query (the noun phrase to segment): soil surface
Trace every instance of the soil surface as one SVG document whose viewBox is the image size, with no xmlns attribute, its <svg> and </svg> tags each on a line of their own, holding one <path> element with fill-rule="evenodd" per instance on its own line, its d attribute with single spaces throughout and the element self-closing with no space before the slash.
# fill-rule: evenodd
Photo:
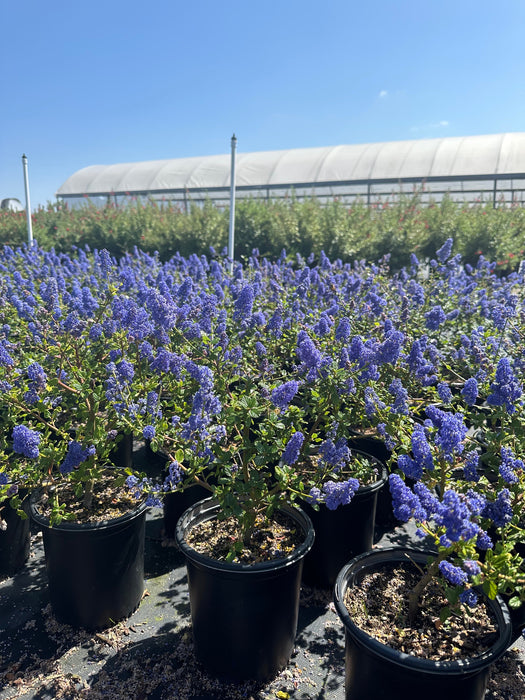
<svg viewBox="0 0 525 700">
<path fill-rule="evenodd" d="M 305 535 L 291 518 L 281 513 L 276 513 L 272 519 L 265 521 L 262 516 L 257 519 L 255 528 L 248 542 L 244 544 L 242 552 L 233 558 L 232 562 L 245 564 L 269 561 L 286 557 L 304 541 Z M 192 528 L 186 535 L 186 542 L 199 553 L 220 561 L 226 561 L 234 543 L 241 539 L 241 532 L 237 522 L 233 517 L 223 520 L 212 519 L 199 524 Z"/>
<path fill-rule="evenodd" d="M 493 613 L 481 598 L 476 608 L 461 607 L 457 614 L 453 614 L 444 622 L 440 622 L 440 611 L 449 604 L 437 584 L 432 583 L 424 590 L 414 626 L 408 623 L 408 595 L 422 575 L 408 564 L 383 565 L 377 571 L 365 574 L 359 585 L 347 589 L 344 602 L 354 622 L 358 627 L 383 644 L 413 656 L 435 660 L 454 660 L 476 657 L 491 647 L 498 638 L 497 624 Z"/>
<path fill-rule="evenodd" d="M 96 481 L 91 506 L 86 510 L 81 499 L 75 494 L 74 485 L 70 482 L 61 483 L 56 487 L 59 503 L 66 505 L 66 512 L 72 516 L 68 520 L 79 523 L 90 523 L 101 522 L 117 518 L 128 513 L 140 504 L 125 486 L 116 487 L 112 481 Z M 49 517 L 51 512 L 51 500 L 53 496 L 45 492 L 38 504 L 38 510 L 43 517 Z"/>
</svg>

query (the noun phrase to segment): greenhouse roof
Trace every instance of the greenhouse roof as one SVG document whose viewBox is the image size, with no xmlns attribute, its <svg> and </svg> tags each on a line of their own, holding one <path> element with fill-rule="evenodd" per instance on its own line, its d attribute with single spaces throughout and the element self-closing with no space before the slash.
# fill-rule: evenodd
<svg viewBox="0 0 525 700">
<path fill-rule="evenodd" d="M 236 157 L 236 188 L 257 188 L 324 183 L 418 180 L 423 179 L 523 175 L 525 171 L 525 133 L 507 133 L 491 135 L 442 138 L 245 153 L 238 153 Z M 224 189 L 230 186 L 230 154 L 108 165 L 95 165 L 81 169 L 68 178 L 56 193 L 58 197 L 113 194 L 154 193 L 182 191 Z"/>
</svg>

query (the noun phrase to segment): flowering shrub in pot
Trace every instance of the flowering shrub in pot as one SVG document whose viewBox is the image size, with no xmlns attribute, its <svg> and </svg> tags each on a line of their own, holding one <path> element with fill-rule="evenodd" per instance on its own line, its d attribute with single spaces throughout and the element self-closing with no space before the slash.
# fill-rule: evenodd
<svg viewBox="0 0 525 700">
<path fill-rule="evenodd" d="M 337 580 L 334 593 L 335 605 L 345 629 L 345 697 L 354 700 L 369 698 L 397 698 L 413 697 L 422 692 L 431 700 L 437 700 L 447 694 L 453 697 L 463 697 L 469 700 L 480 700 L 484 697 L 491 665 L 504 654 L 510 641 L 510 621 L 507 608 L 497 600 L 489 601 L 491 625 L 484 627 L 492 642 L 483 650 L 476 650 L 467 658 L 433 660 L 428 652 L 416 655 L 407 650 L 402 627 L 387 640 L 384 636 L 380 641 L 363 623 L 362 615 L 348 607 L 347 596 L 359 588 L 369 592 L 372 585 L 383 591 L 382 579 L 386 575 L 397 583 L 399 570 L 408 581 L 421 576 L 420 571 L 428 564 L 429 554 L 421 551 L 397 548 L 380 548 L 359 555 L 343 568 Z M 390 600 L 395 613 L 399 615 L 399 603 L 403 596 L 392 595 Z M 435 627 L 429 634 L 429 640 L 436 636 Z M 388 634 L 387 615 L 382 622 Z M 477 619 L 468 629 L 476 629 Z"/>
<path fill-rule="evenodd" d="M 144 331 L 126 326 L 123 309 L 133 305 L 133 300 L 117 292 L 107 279 L 112 266 L 110 257 L 101 253 L 98 259 L 99 277 L 91 276 L 89 286 L 83 284 L 81 265 L 66 279 L 66 259 L 53 276 L 48 264 L 33 268 L 27 279 L 17 272 L 13 272 L 13 282 L 4 281 L 6 302 L 2 309 L 5 321 L 12 320 L 13 325 L 4 322 L 4 360 L 1 365 L 4 400 L 13 429 L 13 452 L 37 460 L 41 476 L 40 484 L 47 495 L 47 513 L 53 526 L 63 520 L 102 519 L 95 511 L 99 492 L 105 483 L 112 483 L 117 489 L 122 487 L 127 475 L 125 470 L 107 468 L 111 463 L 110 456 L 121 434 L 130 431 L 139 408 L 134 397 L 141 392 L 137 362 L 136 335 Z M 123 487 L 122 499 L 132 501 Z M 86 265 L 85 276 L 89 277 L 90 267 Z"/>
<path fill-rule="evenodd" d="M 126 322 L 125 309 L 130 315 L 133 299 L 119 292 L 109 280 L 113 263 L 107 254 L 100 253 L 90 265 L 82 256 L 77 261 L 67 258 L 42 260 L 36 251 L 29 251 L 26 277 L 16 270 L 2 280 L 3 351 L 0 366 L 3 397 L 11 427 L 11 459 L 18 463 L 21 481 L 34 487 L 31 506 L 33 518 L 43 530 L 51 598 L 55 613 L 63 620 L 75 625 L 98 628 L 129 614 L 137 605 L 143 590 L 144 505 L 139 506 L 125 482 L 132 470 L 112 466 L 110 458 L 120 434 L 131 431 L 138 408 L 134 393 L 141 393 L 138 380 L 136 337 L 143 329 Z M 135 540 L 134 557 L 126 560 L 123 572 L 91 565 L 97 555 L 90 555 L 88 543 L 97 531 L 105 547 L 113 537 L 116 547 L 122 548 L 122 538 L 107 535 L 114 521 L 118 521 L 117 531 L 129 526 Z M 132 595 L 111 603 L 107 599 L 122 573 Z M 75 567 L 70 567 L 72 552 L 83 553 Z M 114 554 L 109 554 L 109 561 L 119 560 Z M 82 612 L 76 602 L 84 600 Z M 106 579 L 99 585 L 100 575 Z"/>
<path fill-rule="evenodd" d="M 215 294 L 203 293 L 186 312 L 183 327 L 166 326 L 166 318 L 175 319 L 179 309 L 173 295 L 163 300 L 164 315 L 159 319 L 167 338 L 151 351 L 148 395 L 155 402 L 146 431 L 153 447 L 168 454 L 168 477 L 163 487 L 182 489 L 197 485 L 208 489 L 213 498 L 217 535 L 207 530 L 200 542 L 192 540 L 199 556 L 207 555 L 215 572 L 221 560 L 240 569 L 272 561 L 277 568 L 308 535 L 290 523 L 291 539 L 275 529 L 291 506 L 313 498 L 321 489 L 330 490 L 333 507 L 349 503 L 360 485 L 346 443 L 349 433 L 345 396 L 354 388 L 353 367 L 340 365 L 340 336 L 336 342 L 337 352 L 331 348 L 337 328 L 333 321 L 310 319 L 310 300 L 299 297 L 294 286 L 276 295 L 264 296 L 262 280 L 244 281 L 241 269 L 233 280 L 226 279 L 222 270 L 216 269 Z M 320 458 L 314 471 L 304 467 L 303 458 L 318 450 Z M 177 530 L 180 546 L 187 549 L 187 527 Z M 190 588 L 194 621 L 203 618 Z M 217 641 L 217 650 L 225 645 L 225 625 L 219 624 L 223 637 Z M 300 568 L 293 583 L 297 607 Z M 286 634 L 288 651 L 296 629 Z M 377 474 L 376 464 L 370 464 L 368 472 Z M 196 649 L 204 648 L 196 637 Z M 203 523 L 210 526 L 210 516 Z"/>
<path fill-rule="evenodd" d="M 311 519 L 315 529 L 316 537 L 313 547 L 305 559 L 303 570 L 303 582 L 312 586 L 332 589 L 340 569 L 353 556 L 371 549 L 374 541 L 376 507 L 378 495 L 388 479 L 385 465 L 371 455 L 354 449 L 347 449 L 343 465 L 339 464 L 334 470 L 334 478 L 341 480 L 340 473 L 350 468 L 354 481 L 341 482 L 347 484 L 348 489 L 358 481 L 359 486 L 347 503 L 342 504 L 337 481 L 326 481 L 322 489 L 313 489 L 303 507 Z"/>
<path fill-rule="evenodd" d="M 403 553 L 407 562 L 400 573 L 401 555 L 397 556 L 396 564 L 370 556 L 369 578 L 355 572 L 365 564 L 366 557 L 358 558 L 341 572 L 336 587 L 336 603 L 347 630 L 347 697 L 365 697 L 366 673 L 373 679 L 373 692 L 379 697 L 399 697 L 418 692 L 432 684 L 431 697 L 460 688 L 465 697 L 480 698 L 484 695 L 490 665 L 503 653 L 513 636 L 507 609 L 497 592 L 508 592 L 507 602 L 518 609 L 523 595 L 523 561 L 516 551 L 517 542 L 522 540 L 523 463 L 510 448 L 522 450 L 523 428 L 519 429 L 521 388 L 514 374 L 508 370 L 512 362 L 507 358 L 478 376 L 476 391 L 472 392 L 473 382 L 467 380 L 459 398 L 444 395 L 443 382 L 439 387 L 440 397 L 450 410 L 429 404 L 424 411 L 424 420 L 415 423 L 408 415 L 395 452 L 399 472 L 389 477 L 395 515 L 401 521 L 414 520 L 426 555 Z M 466 423 L 479 395 L 487 394 L 487 404 L 502 406 L 514 417 L 516 432 L 497 432 L 487 441 L 490 419 L 483 434 L 485 452 L 481 453 L 478 433 L 470 433 Z M 468 629 L 470 640 L 476 632 L 484 635 L 495 619 L 494 637 L 488 645 L 462 650 L 454 629 Z M 391 585 L 384 601 L 372 592 L 371 581 L 381 590 L 383 571 L 387 578 L 400 579 L 401 601 L 396 603 L 396 589 Z M 440 639 L 439 646 L 445 648 L 447 637 L 456 641 L 446 656 L 427 648 L 420 638 L 422 632 L 423 638 Z M 492 623 L 475 619 L 480 606 L 492 610 Z M 394 633 L 390 634 L 385 615 L 385 609 L 395 609 Z M 424 618 L 430 609 L 431 615 L 426 633 Z M 358 585 L 364 595 L 356 594 L 353 585 Z M 402 640 L 401 646 L 393 641 L 395 637 Z M 499 423 L 505 422 L 505 416 L 498 416 Z M 380 624 L 374 624 L 376 614 Z"/>
<path fill-rule="evenodd" d="M 347 697 L 363 697 L 364 673 L 371 672 L 378 697 L 401 697 L 401 692 L 414 694 L 428 685 L 430 679 L 435 677 L 436 689 L 432 697 L 456 687 L 459 679 L 466 697 L 481 698 L 484 694 L 490 665 L 503 653 L 511 640 L 511 627 L 507 609 L 502 600 L 496 597 L 502 575 L 507 575 L 509 581 L 517 581 L 521 576 L 519 562 L 501 556 L 488 532 L 495 527 L 499 529 L 510 515 L 510 503 L 498 493 L 486 496 L 471 488 L 471 483 L 457 476 L 457 469 L 471 476 L 476 453 L 465 451 L 466 426 L 461 415 L 430 406 L 427 411 L 428 418 L 423 425 L 416 424 L 411 434 L 412 454 L 399 454 L 397 462 L 401 472 L 415 481 L 411 489 L 399 474 L 390 475 L 390 484 L 396 516 L 402 521 L 415 520 L 426 555 L 417 557 L 409 552 L 397 555 L 391 562 L 384 558 L 370 566 L 367 577 L 353 578 L 353 563 L 341 570 L 336 587 L 336 604 L 347 629 Z M 470 644 L 463 650 L 460 640 L 462 630 L 468 630 L 469 643 L 478 634 L 484 642 L 478 646 Z M 362 671 L 357 671 L 357 659 L 364 644 L 367 649 L 367 663 L 358 663 Z M 392 583 L 385 586 L 388 592 L 384 600 L 376 592 L 384 589 L 383 576 Z M 390 628 L 385 610 L 393 610 L 395 615 Z M 478 611 L 492 609 L 488 617 L 477 618 Z M 392 677 L 398 677 L 399 690 L 393 690 Z M 471 656 L 484 658 L 484 663 L 475 663 Z M 402 661 L 403 654 L 410 657 L 405 665 Z M 421 657 L 425 662 L 413 661 L 411 657 Z M 493 636 L 487 634 L 493 625 Z"/>
</svg>

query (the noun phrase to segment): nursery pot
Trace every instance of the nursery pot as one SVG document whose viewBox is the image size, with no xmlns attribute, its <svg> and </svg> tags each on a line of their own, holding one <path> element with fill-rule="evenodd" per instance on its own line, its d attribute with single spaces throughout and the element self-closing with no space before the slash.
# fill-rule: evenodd
<svg viewBox="0 0 525 700">
<path fill-rule="evenodd" d="M 343 565 L 355 556 L 371 549 L 373 545 L 376 509 L 378 495 L 387 480 L 387 471 L 384 465 L 376 461 L 380 477 L 376 482 L 359 488 L 349 504 L 330 510 L 322 502 L 317 510 L 307 503 L 302 506 L 314 525 L 315 541 L 311 550 L 305 558 L 302 581 L 308 585 L 323 588 L 332 588 Z"/>
<path fill-rule="evenodd" d="M 144 589 L 144 548 L 146 505 L 142 504 L 128 513 L 115 519 L 93 523 L 78 523 L 62 521 L 59 525 L 50 526 L 48 519 L 40 514 L 37 500 L 31 500 L 31 516 L 42 529 L 49 591 L 52 608 L 57 619 L 73 626 L 92 630 L 101 629 L 129 616 L 139 605 Z"/>
<path fill-rule="evenodd" d="M 384 441 L 380 438 L 373 435 L 360 434 L 354 431 L 348 442 L 348 446 L 352 449 L 361 450 L 373 456 L 385 465 L 390 460 L 392 453 L 386 446 Z M 393 508 L 391 495 L 388 487 L 380 489 L 377 496 L 376 515 L 376 524 L 385 531 L 393 530 L 399 523 L 393 515 Z M 395 468 L 394 464 L 390 469 Z"/>
<path fill-rule="evenodd" d="M 133 433 L 119 433 L 116 446 L 111 452 L 109 456 L 111 462 L 116 466 L 126 468 L 132 468 L 133 464 Z"/>
<path fill-rule="evenodd" d="M 373 456 L 381 462 L 386 463 L 390 458 L 392 454 L 390 450 L 386 447 L 385 443 L 381 438 L 351 430 L 351 435 L 348 441 L 348 446 L 353 450 L 360 450 Z"/>
<path fill-rule="evenodd" d="M 7 528 L 4 530 L 0 530 L 0 578 L 5 578 L 14 575 L 25 563 L 29 559 L 30 545 L 30 521 L 29 517 L 24 519 L 18 515 L 16 511 L 11 507 L 8 501 L 5 501 L 0 512 L 0 518 L 5 521 Z M 24 511 L 28 510 L 25 500 L 24 505 Z"/>
<path fill-rule="evenodd" d="M 308 516 L 299 509 L 284 506 L 281 511 L 289 516 L 304 533 L 304 540 L 294 552 L 281 559 L 253 564 L 241 564 L 218 561 L 198 553 L 185 542 L 186 533 L 199 523 L 216 518 L 220 505 L 213 499 L 206 499 L 189 508 L 181 517 L 176 527 L 176 539 L 186 558 L 195 654 L 206 668 L 216 675 L 238 680 L 249 679 L 267 681 L 287 664 L 293 650 L 297 626 L 301 577 L 303 559 L 314 542 L 314 531 Z"/>
<path fill-rule="evenodd" d="M 163 513 L 164 535 L 168 538 L 173 539 L 175 535 L 176 526 L 179 519 L 186 510 L 194 504 L 208 496 L 210 492 L 206 489 L 198 485 L 194 485 L 187 488 L 180 492 L 170 492 L 165 495 L 163 501 Z"/>
<path fill-rule="evenodd" d="M 384 698 L 390 700 L 405 700 L 409 698 L 423 697 L 427 700 L 442 700 L 446 697 L 468 700 L 480 700 L 484 697 L 491 665 L 504 654 L 510 642 L 511 627 L 508 609 L 500 597 L 493 601 L 486 599 L 496 618 L 499 629 L 499 637 L 490 649 L 475 657 L 450 661 L 435 661 L 409 655 L 381 643 L 355 625 L 344 603 L 346 589 L 355 586 L 359 586 L 364 575 L 393 563 L 407 563 L 407 553 L 413 561 L 421 565 L 426 563 L 428 553 L 397 548 L 375 550 L 357 556 L 342 569 L 335 584 L 334 599 L 337 612 L 345 627 L 345 700 L 364 700 Z"/>
</svg>

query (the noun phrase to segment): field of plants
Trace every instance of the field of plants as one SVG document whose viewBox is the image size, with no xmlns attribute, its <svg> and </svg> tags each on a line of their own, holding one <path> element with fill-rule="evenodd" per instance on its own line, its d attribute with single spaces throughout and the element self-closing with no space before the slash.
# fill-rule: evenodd
<svg viewBox="0 0 525 700">
<path fill-rule="evenodd" d="M 391 239 L 388 254 L 378 261 L 373 244 L 381 222 L 400 223 L 401 205 L 394 211 L 359 210 L 372 232 L 359 254 L 377 262 L 345 262 L 325 255 L 326 239 L 311 258 L 311 246 L 273 259 L 252 253 L 230 271 L 230 261 L 220 253 L 186 255 L 177 252 L 167 260 L 138 248 L 118 258 L 105 250 L 80 247 L 67 253 L 38 246 L 7 247 L 0 253 L 0 391 L 4 432 L 0 435 L 0 498 L 20 507 L 19 493 L 51 483 L 50 518 L 57 524 L 75 517 L 76 503 L 58 497 L 59 486 L 70 484 L 88 509 L 119 432 L 146 439 L 152 449 L 167 456 L 166 472 L 150 478 L 129 468 L 117 477 L 139 501 L 146 492 L 148 505 L 160 505 L 166 491 L 198 485 L 214 494 L 223 514 L 240 524 L 236 536 L 229 537 L 226 562 L 246 560 L 258 518 L 297 502 L 324 504 L 329 511 L 349 504 L 370 475 L 347 470 L 351 460 L 349 441 L 356 432 L 378 436 L 391 455 L 389 483 L 395 521 L 416 523 L 416 538 L 430 540 L 437 553 L 408 601 L 415 601 L 432 579 L 447 602 L 432 623 L 432 639 L 449 619 L 470 615 L 482 590 L 490 598 L 503 594 L 514 616 L 505 645 L 518 637 L 524 624 L 525 580 L 523 576 L 525 522 L 524 264 L 508 274 L 496 274 L 497 262 L 473 249 L 474 265 L 461 257 L 461 242 L 449 237 L 424 261 L 431 238 L 399 242 L 400 254 Z M 111 217 L 120 232 L 130 218 L 216 217 L 218 233 L 224 213 L 206 207 L 186 215 L 149 206 L 128 211 L 51 209 L 40 216 L 55 216 L 57 231 L 67 220 L 86 223 Z M 462 212 L 456 205 L 406 211 L 415 230 L 433 217 L 443 227 L 448 206 L 450 227 L 462 221 L 500 221 L 502 232 L 523 221 L 521 211 L 482 208 Z M 327 217 L 356 215 L 338 203 L 322 208 L 316 202 L 277 204 L 267 210 L 294 215 L 309 212 L 321 232 Z M 255 231 L 258 216 L 263 217 L 263 204 L 245 203 L 240 207 L 240 222 L 252 207 Z M 498 268 L 501 271 L 522 252 L 509 253 Z M 307 458 L 316 454 L 314 469 Z"/>
<path fill-rule="evenodd" d="M 480 202 L 472 207 L 446 199 L 441 203 L 423 207 L 418 193 L 395 203 L 379 202 L 368 208 L 362 201 L 349 205 L 337 200 L 324 204 L 314 198 L 299 201 L 293 197 L 267 202 L 248 199 L 236 203 L 236 258 L 246 260 L 254 248 L 269 259 L 277 259 L 284 248 L 289 256 L 299 255 L 317 262 L 322 250 L 331 259 L 376 261 L 390 253 L 390 267 L 397 270 L 410 263 L 410 254 L 415 253 L 421 261 L 430 258 L 450 235 L 455 239 L 455 252 L 462 255 L 463 261 L 475 265 L 480 254 L 497 264 L 498 270 L 509 272 L 516 269 L 518 261 L 525 257 L 525 209 L 518 206 L 493 208 L 492 203 Z M 42 248 L 68 252 L 72 246 L 106 249 L 118 257 L 137 247 L 149 253 L 156 251 L 163 262 L 173 255 L 208 254 L 212 248 L 219 252 L 227 245 L 230 210 L 217 208 L 210 202 L 201 207 L 194 205 L 187 211 L 161 202 L 144 204 L 137 202 L 124 208 L 109 205 L 101 209 L 91 205 L 71 210 L 65 203 L 51 204 L 35 212 L 32 217 L 34 237 Z M 18 246 L 27 240 L 26 212 L 0 211 L 0 244 Z"/>
</svg>

